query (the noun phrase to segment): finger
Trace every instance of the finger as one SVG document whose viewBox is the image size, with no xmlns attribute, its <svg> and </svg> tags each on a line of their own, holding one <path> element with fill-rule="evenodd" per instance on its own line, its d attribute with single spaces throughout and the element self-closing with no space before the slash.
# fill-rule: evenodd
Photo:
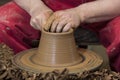
<svg viewBox="0 0 120 80">
<path fill-rule="evenodd" d="M 52 25 L 50 30 L 51 32 L 55 32 L 57 26 L 59 21 L 57 20 L 55 20 Z"/>
<path fill-rule="evenodd" d="M 44 17 L 41 21 L 42 28 L 43 27 L 44 27 L 47 21 L 47 18 Z"/>
<path fill-rule="evenodd" d="M 53 14 L 48 20 L 45 25 L 44 28 L 46 31 L 49 31 L 53 22 L 55 18 L 55 16 Z"/>
<path fill-rule="evenodd" d="M 57 33 L 62 32 L 62 30 L 65 26 L 67 23 L 65 20 L 62 20 L 62 22 L 61 20 L 57 26 L 56 31 Z"/>
<path fill-rule="evenodd" d="M 39 30 L 41 29 L 37 26 L 40 26 L 36 24 L 35 25 L 36 21 L 34 18 L 30 23 L 30 24 L 34 29 Z"/>
<path fill-rule="evenodd" d="M 35 26 L 37 30 L 41 30 L 41 24 L 40 26 L 37 22 L 35 25 Z"/>
<path fill-rule="evenodd" d="M 71 23 L 67 23 L 69 24 L 66 24 L 62 31 L 62 32 L 66 32 L 69 31 L 72 26 Z"/>
<path fill-rule="evenodd" d="M 36 19 L 36 23 L 38 24 L 36 24 L 39 29 L 41 30 L 43 23 L 42 24 L 42 19 L 40 18 L 38 19 Z"/>
</svg>

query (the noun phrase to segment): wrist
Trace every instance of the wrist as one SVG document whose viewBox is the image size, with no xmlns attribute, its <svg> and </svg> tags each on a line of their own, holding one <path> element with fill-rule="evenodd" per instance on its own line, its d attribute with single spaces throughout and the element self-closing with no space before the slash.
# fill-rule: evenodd
<svg viewBox="0 0 120 80">
<path fill-rule="evenodd" d="M 83 9 L 80 7 L 76 7 L 75 10 L 78 15 L 82 24 L 83 23 L 85 22 L 85 17 Z"/>
<path fill-rule="evenodd" d="M 90 17 L 89 13 L 90 15 L 91 13 L 90 14 L 87 7 L 86 6 L 88 5 L 84 4 L 83 4 L 75 8 L 77 13 L 78 14 L 81 21 L 81 23 L 87 23 L 87 21 Z"/>
<path fill-rule="evenodd" d="M 30 0 L 14 0 L 15 3 L 23 9 L 28 12 L 29 12 L 30 8 L 30 4 L 27 3 L 30 3 Z"/>
<path fill-rule="evenodd" d="M 45 5 L 41 0 L 39 0 L 39 4 L 38 1 L 35 6 L 35 3 L 32 3 L 30 7 L 30 9 L 28 13 L 32 16 L 35 16 L 41 14 L 39 13 L 48 12 L 53 12 L 50 8 Z"/>
</svg>

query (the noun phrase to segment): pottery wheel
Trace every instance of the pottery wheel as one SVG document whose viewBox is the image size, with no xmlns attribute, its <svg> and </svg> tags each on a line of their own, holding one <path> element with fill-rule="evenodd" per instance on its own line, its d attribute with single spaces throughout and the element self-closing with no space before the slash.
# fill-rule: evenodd
<svg viewBox="0 0 120 80">
<path fill-rule="evenodd" d="M 13 64 L 22 69 L 30 72 L 38 73 L 43 72 L 43 73 L 52 71 L 57 69 L 59 70 L 63 70 L 64 68 L 68 68 L 71 73 L 80 72 L 86 71 L 87 69 L 87 71 L 94 70 L 98 69 L 102 64 L 103 62 L 102 58 L 95 53 L 89 50 L 81 49 L 78 50 L 80 55 L 81 55 L 82 59 L 83 59 L 82 62 L 79 63 L 71 66 L 63 67 L 51 67 L 35 64 L 35 63 L 31 61 L 31 56 L 35 55 L 33 54 L 38 50 L 36 49 L 32 49 L 28 50 L 21 52 L 14 56 L 13 60 Z"/>
</svg>

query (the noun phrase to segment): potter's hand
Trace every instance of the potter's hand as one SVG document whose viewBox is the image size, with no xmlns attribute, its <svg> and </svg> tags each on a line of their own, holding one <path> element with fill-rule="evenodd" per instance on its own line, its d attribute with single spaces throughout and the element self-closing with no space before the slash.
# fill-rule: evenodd
<svg viewBox="0 0 120 80">
<path fill-rule="evenodd" d="M 46 6 L 42 0 L 14 0 L 18 5 L 30 14 L 31 18 L 30 25 L 31 23 L 32 27 L 34 27 L 36 29 L 42 29 L 40 28 L 44 26 L 43 25 L 47 22 L 46 21 L 51 14 L 52 13 L 54 12 L 50 9 L 50 8 Z"/>
<path fill-rule="evenodd" d="M 53 14 L 48 20 L 45 26 L 45 30 L 52 32 L 65 32 L 69 30 L 71 28 L 77 28 L 80 24 L 80 18 L 78 14 L 79 13 L 77 13 L 75 8 L 71 8 L 73 9 L 70 9 L 58 11 L 54 13 Z"/>
<path fill-rule="evenodd" d="M 30 23 L 32 27 L 38 30 L 42 30 L 41 29 L 45 24 L 47 20 L 53 12 L 51 10 L 47 10 L 42 12 L 41 11 L 37 11 L 37 14 L 36 14 L 32 16 L 31 17 Z"/>
</svg>

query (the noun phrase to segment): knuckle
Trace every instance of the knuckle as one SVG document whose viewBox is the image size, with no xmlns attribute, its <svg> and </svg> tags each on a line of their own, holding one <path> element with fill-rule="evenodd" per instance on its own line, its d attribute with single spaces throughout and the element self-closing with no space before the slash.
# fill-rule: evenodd
<svg viewBox="0 0 120 80">
<path fill-rule="evenodd" d="M 32 27 L 34 23 L 32 22 L 34 21 L 30 21 L 30 24 Z"/>
<path fill-rule="evenodd" d="M 39 15 L 35 17 L 35 19 L 39 19 L 40 17 L 40 15 Z"/>
<path fill-rule="evenodd" d="M 62 11 L 58 11 L 53 14 L 56 16 L 60 16 L 64 14 L 64 12 Z"/>
<path fill-rule="evenodd" d="M 36 23 L 36 19 L 34 18 L 32 18 L 31 21 L 31 23 Z"/>
</svg>

